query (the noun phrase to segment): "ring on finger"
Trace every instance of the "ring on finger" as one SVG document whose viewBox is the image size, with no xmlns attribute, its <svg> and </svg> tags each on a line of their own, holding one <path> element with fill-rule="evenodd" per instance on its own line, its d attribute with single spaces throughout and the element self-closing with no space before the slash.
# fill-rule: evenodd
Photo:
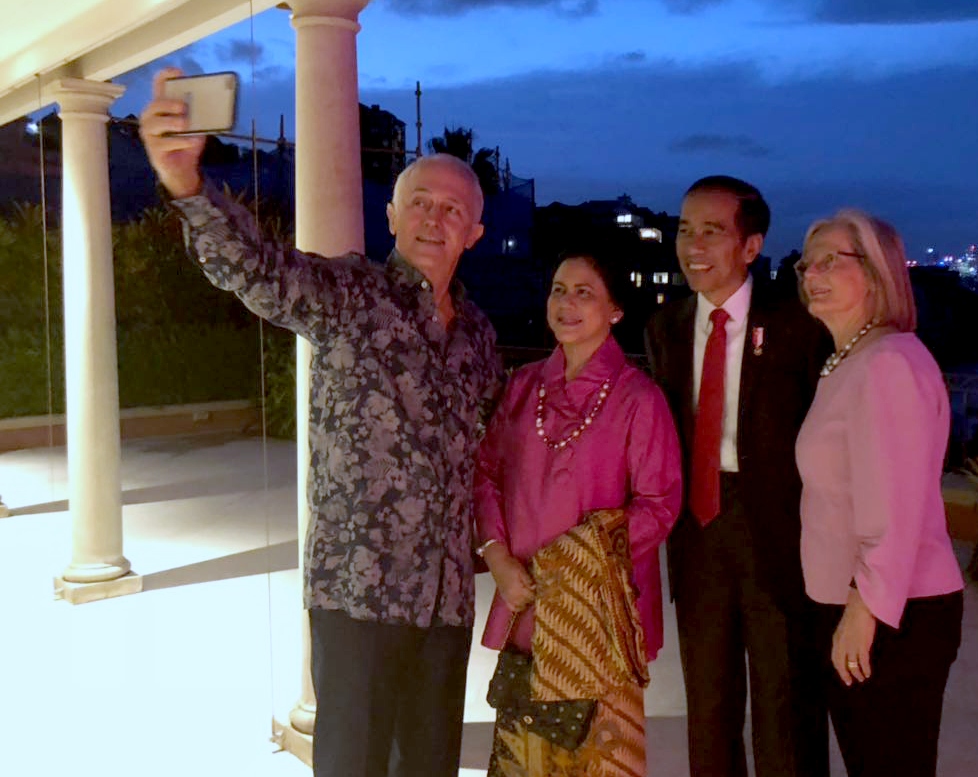
<svg viewBox="0 0 978 777">
<path fill-rule="evenodd" d="M 851 670 L 851 669 L 855 669 L 859 667 L 859 665 L 858 661 L 848 660 L 847 659 L 846 664 L 847 668 Z"/>
</svg>

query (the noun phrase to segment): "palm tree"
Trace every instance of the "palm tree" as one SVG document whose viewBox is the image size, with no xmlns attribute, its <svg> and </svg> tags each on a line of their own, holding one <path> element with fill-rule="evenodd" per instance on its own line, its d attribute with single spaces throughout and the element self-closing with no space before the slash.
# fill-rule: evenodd
<svg viewBox="0 0 978 777">
<path fill-rule="evenodd" d="M 479 179 L 484 195 L 499 193 L 500 187 L 500 179 L 498 167 L 499 153 L 498 147 L 494 149 L 483 147 L 475 153 L 471 162 L 472 167 Z"/>
<path fill-rule="evenodd" d="M 428 150 L 433 153 L 446 153 L 461 159 L 471 165 L 479 179 L 484 195 L 496 194 L 500 188 L 498 165 L 498 149 L 483 147 L 474 152 L 474 130 L 463 127 L 444 128 L 442 136 L 432 137 L 427 144 Z"/>
<path fill-rule="evenodd" d="M 474 131 L 464 127 L 449 128 L 445 127 L 441 136 L 432 137 L 428 142 L 428 150 L 433 153 L 447 153 L 471 164 L 473 153 Z"/>
</svg>

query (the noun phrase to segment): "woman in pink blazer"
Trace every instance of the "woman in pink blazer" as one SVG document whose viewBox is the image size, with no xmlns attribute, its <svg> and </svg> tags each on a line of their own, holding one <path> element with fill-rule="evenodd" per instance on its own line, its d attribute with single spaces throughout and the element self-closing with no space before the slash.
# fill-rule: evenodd
<svg viewBox="0 0 978 777">
<path fill-rule="evenodd" d="M 935 774 L 943 692 L 960 643 L 963 581 L 946 528 L 940 481 L 949 432 L 949 398 L 938 364 L 914 334 L 916 314 L 901 238 L 889 224 L 859 211 L 845 210 L 810 227 L 797 269 L 803 302 L 831 332 L 837 349 L 824 365 L 814 400 L 797 439 L 797 459 L 803 483 L 801 552 L 806 591 L 820 608 L 820 631 L 830 713 L 849 775 L 927 777 Z"/>
</svg>

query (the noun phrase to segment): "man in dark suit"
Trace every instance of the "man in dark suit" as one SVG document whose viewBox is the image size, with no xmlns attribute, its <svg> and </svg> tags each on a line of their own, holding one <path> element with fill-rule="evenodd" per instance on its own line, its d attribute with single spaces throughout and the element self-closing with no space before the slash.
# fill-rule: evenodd
<svg viewBox="0 0 978 777">
<path fill-rule="evenodd" d="M 690 769 L 691 777 L 747 777 L 747 765 L 743 734 L 749 674 L 753 754 L 757 776 L 828 775 L 827 719 L 811 653 L 810 624 L 800 565 L 800 481 L 794 458 L 795 438 L 814 394 L 819 369 L 832 347 L 826 331 L 793 299 L 777 299 L 748 270 L 762 249 L 771 214 L 760 192 L 750 184 L 728 176 L 712 176 L 693 183 L 683 199 L 676 254 L 694 296 L 663 308 L 649 323 L 645 338 L 652 373 L 669 398 L 684 447 L 687 503 L 667 542 L 671 588 L 676 605 L 680 647 L 687 696 Z"/>
</svg>

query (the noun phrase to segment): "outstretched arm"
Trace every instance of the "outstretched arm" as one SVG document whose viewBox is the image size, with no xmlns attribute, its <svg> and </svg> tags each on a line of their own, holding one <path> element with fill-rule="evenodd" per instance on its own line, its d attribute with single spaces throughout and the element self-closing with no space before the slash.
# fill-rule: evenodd
<svg viewBox="0 0 978 777">
<path fill-rule="evenodd" d="M 330 337 L 344 311 L 367 307 L 376 297 L 376 274 L 368 273 L 361 258 L 352 254 L 339 261 L 296 250 L 291 244 L 263 232 L 253 213 L 206 181 L 201 172 L 200 163 L 205 137 L 171 135 L 187 128 L 186 104 L 163 96 L 165 81 L 182 75 L 180 70 L 168 67 L 154 77 L 153 98 L 140 117 L 140 133 L 150 161 L 161 183 L 173 199 L 172 205 L 183 218 L 187 244 L 208 280 L 220 289 L 234 292 L 252 312 L 273 324 L 287 328 L 320 345 Z"/>
</svg>

